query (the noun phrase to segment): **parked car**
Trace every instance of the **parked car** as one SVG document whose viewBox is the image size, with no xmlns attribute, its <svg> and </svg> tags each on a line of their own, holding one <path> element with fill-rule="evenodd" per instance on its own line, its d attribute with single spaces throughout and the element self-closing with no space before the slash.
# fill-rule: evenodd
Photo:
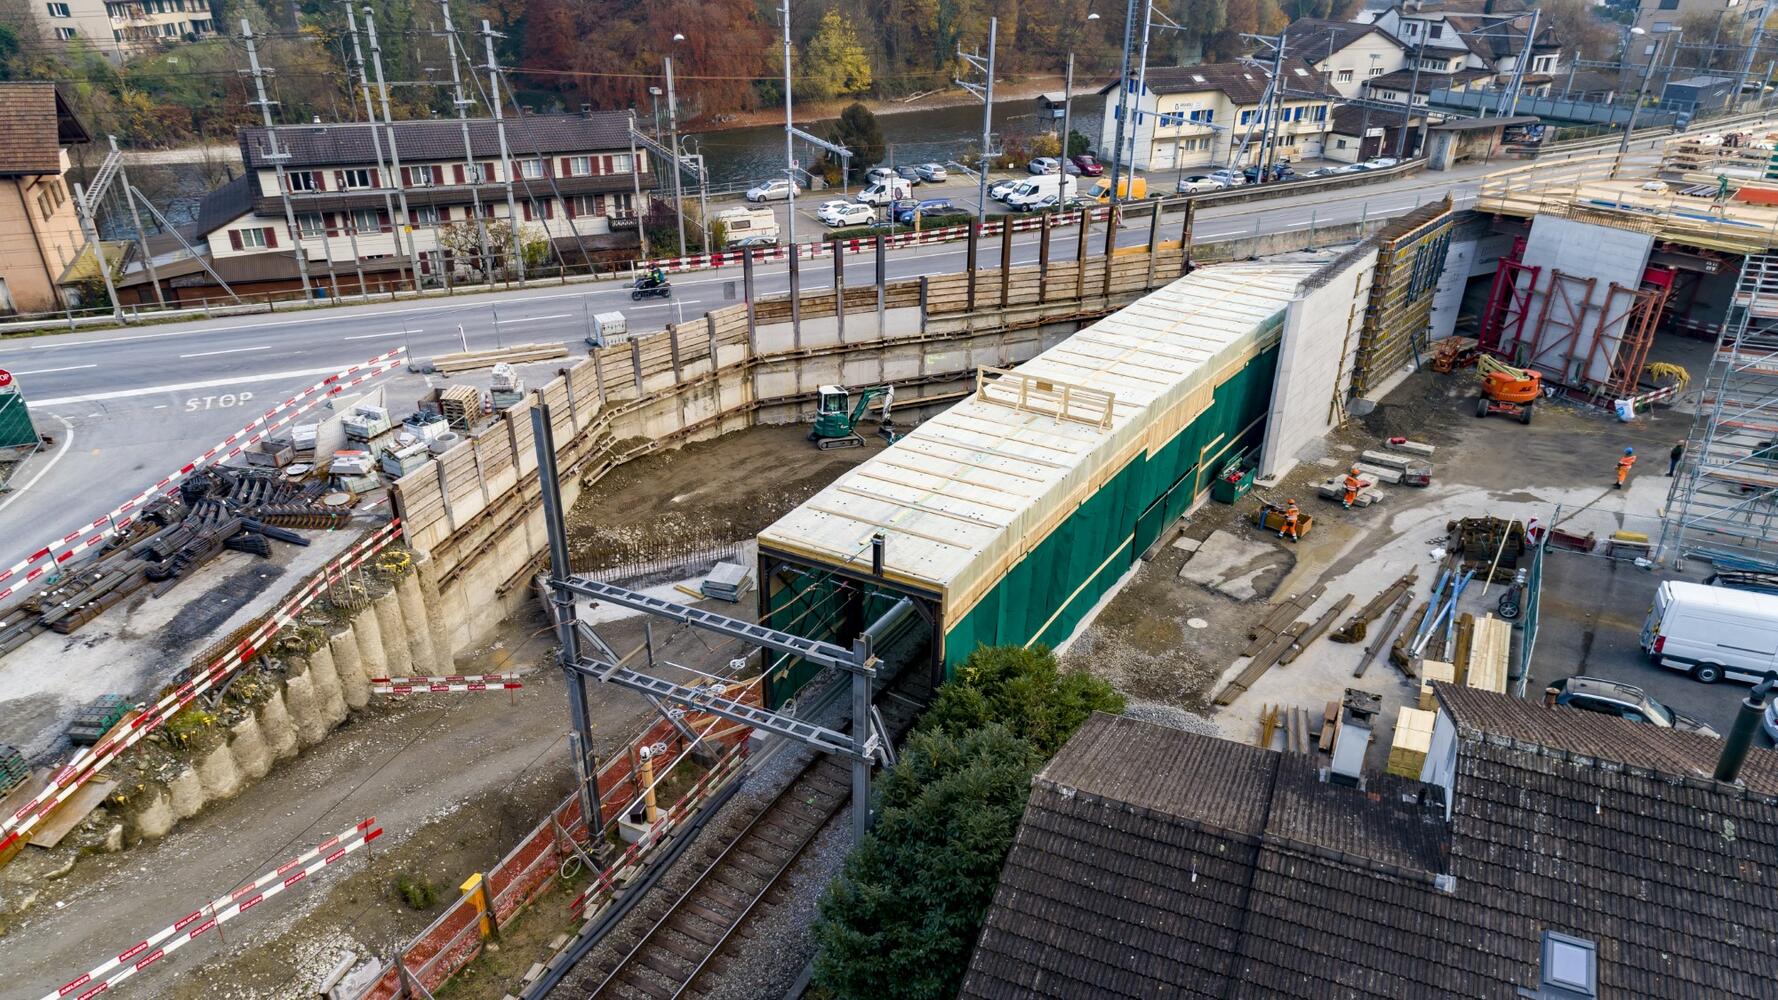
<svg viewBox="0 0 1778 1000">
<path fill-rule="evenodd" d="M 1710 736 L 1720 736 L 1715 730 L 1702 722 L 1675 712 L 1660 703 L 1635 686 L 1603 678 L 1584 676 L 1575 676 L 1558 680 L 1547 686 L 1556 692 L 1555 699 L 1556 704 L 1682 731 L 1694 732 Z"/>
<path fill-rule="evenodd" d="M 864 184 L 867 186 L 881 183 L 891 178 L 898 176 L 893 168 L 886 166 L 877 166 L 869 169 L 864 176 Z"/>
<path fill-rule="evenodd" d="M 1318 168 L 1308 172 L 1304 176 L 1310 178 L 1316 178 L 1334 176 L 1344 173 L 1345 171 L 1343 167 L 1338 167 L 1331 166 Z"/>
<path fill-rule="evenodd" d="M 1384 169 L 1396 166 L 1401 162 L 1398 158 L 1392 157 L 1375 157 L 1365 161 L 1365 166 L 1369 169 Z"/>
<path fill-rule="evenodd" d="M 914 166 L 922 182 L 937 183 L 945 181 L 947 177 L 946 169 L 942 164 L 935 162 L 928 162 Z"/>
<path fill-rule="evenodd" d="M 911 185 L 918 185 L 922 180 L 918 168 L 914 165 L 903 165 L 895 168 L 897 175 L 903 179 L 908 181 Z"/>
<path fill-rule="evenodd" d="M 912 224 L 916 214 L 922 218 L 950 213 L 953 207 L 950 198 L 929 198 L 910 204 L 903 203 L 897 206 L 894 217 L 896 222 L 905 225 Z"/>
<path fill-rule="evenodd" d="M 875 211 L 870 205 L 855 201 L 846 201 L 841 200 L 824 203 L 818 211 L 817 216 L 822 222 L 831 227 L 862 225 L 867 224 L 875 219 Z"/>
<path fill-rule="evenodd" d="M 1246 182 L 1245 178 L 1239 173 L 1226 169 L 1218 169 L 1205 175 L 1210 179 L 1221 183 L 1225 188 L 1243 186 Z"/>
<path fill-rule="evenodd" d="M 1055 157 L 1039 157 L 1030 161 L 1027 168 L 1030 173 L 1036 175 L 1052 174 L 1061 172 L 1061 162 Z"/>
<path fill-rule="evenodd" d="M 747 190 L 745 197 L 749 202 L 761 202 L 769 200 L 787 200 L 794 195 L 800 193 L 800 189 L 785 178 L 766 181 Z"/>
<path fill-rule="evenodd" d="M 729 249 L 744 249 L 776 246 L 779 238 L 775 235 L 760 234 L 748 236 L 732 240 L 728 244 Z"/>
<path fill-rule="evenodd" d="M 1659 586 L 1640 635 L 1641 648 L 1663 667 L 1688 672 L 1698 681 L 1711 684 L 1726 678 L 1751 682 L 1761 679 L 1768 670 L 1778 669 L 1778 596 L 1681 581 L 1665 581 Z"/>
<path fill-rule="evenodd" d="M 988 193 L 990 199 L 998 201 L 1005 201 L 1008 194 L 1015 188 L 1023 182 L 1015 178 L 997 181 L 989 186 Z"/>
<path fill-rule="evenodd" d="M 1191 175 L 1178 180 L 1176 187 L 1177 193 L 1184 194 L 1193 194 L 1225 189 L 1226 184 L 1208 175 Z"/>
<path fill-rule="evenodd" d="M 1294 171 L 1287 162 L 1281 162 L 1273 165 L 1269 180 L 1273 182 L 1294 179 L 1295 175 Z M 1251 165 L 1244 170 L 1242 175 L 1248 183 L 1260 183 L 1261 169 L 1259 165 Z"/>
<path fill-rule="evenodd" d="M 1104 173 L 1104 168 L 1092 154 L 1083 153 L 1070 157 L 1070 162 L 1079 170 L 1080 174 L 1089 177 L 1098 177 Z"/>
</svg>

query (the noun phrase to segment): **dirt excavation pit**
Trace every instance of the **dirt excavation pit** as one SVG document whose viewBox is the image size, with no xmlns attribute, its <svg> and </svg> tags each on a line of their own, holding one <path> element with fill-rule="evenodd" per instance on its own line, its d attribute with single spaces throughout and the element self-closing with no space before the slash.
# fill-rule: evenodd
<svg viewBox="0 0 1778 1000">
<path fill-rule="evenodd" d="M 577 569 L 584 571 L 628 565 L 690 553 L 751 538 L 836 479 L 844 471 L 883 451 L 883 439 L 868 435 L 864 446 L 822 452 L 807 439 L 807 425 L 758 426 L 639 458 L 619 466 L 584 490 L 568 516 L 572 558 Z"/>
</svg>

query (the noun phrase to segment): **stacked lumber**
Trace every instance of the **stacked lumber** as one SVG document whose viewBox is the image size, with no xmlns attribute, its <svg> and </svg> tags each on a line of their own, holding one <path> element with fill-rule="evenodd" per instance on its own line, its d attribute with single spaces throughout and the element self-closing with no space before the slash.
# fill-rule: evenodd
<svg viewBox="0 0 1778 1000">
<path fill-rule="evenodd" d="M 1422 711 L 1436 711 L 1436 703 L 1431 685 L 1435 681 L 1456 683 L 1456 667 L 1452 663 L 1435 660 L 1423 660 L 1420 665 L 1421 682 L 1418 707 Z"/>
<path fill-rule="evenodd" d="M 1512 635 L 1512 623 L 1489 614 L 1476 620 L 1468 667 L 1464 681 L 1467 686 L 1505 694 Z"/>
<path fill-rule="evenodd" d="M 1409 707 L 1403 707 L 1399 712 L 1386 768 L 1387 773 L 1416 779 L 1420 776 L 1425 759 L 1430 750 L 1436 713 Z"/>
<path fill-rule="evenodd" d="M 1354 643 L 1365 640 L 1369 624 L 1380 617 L 1397 602 L 1398 598 L 1409 591 L 1417 580 L 1418 570 L 1417 565 L 1378 594 L 1329 637 L 1335 642 Z"/>
<path fill-rule="evenodd" d="M 502 362 L 514 364 L 558 359 L 567 357 L 569 351 L 564 343 L 548 344 L 528 344 L 491 350 L 460 352 L 435 356 L 430 363 L 434 370 L 445 373 L 489 367 Z"/>
</svg>

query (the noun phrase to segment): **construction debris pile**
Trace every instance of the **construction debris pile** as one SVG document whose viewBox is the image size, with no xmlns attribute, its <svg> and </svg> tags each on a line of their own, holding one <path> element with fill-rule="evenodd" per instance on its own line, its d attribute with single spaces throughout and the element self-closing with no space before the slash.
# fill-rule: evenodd
<svg viewBox="0 0 1778 1000">
<path fill-rule="evenodd" d="M 124 532 L 110 540 L 94 559 L 67 568 L 60 579 L 29 598 L 0 621 L 0 653 L 8 652 L 45 630 L 67 635 L 146 586 L 159 598 L 179 580 L 228 549 L 269 558 L 273 541 L 306 547 L 308 540 L 294 529 L 328 530 L 346 527 L 358 498 L 350 489 L 334 489 L 329 478 L 303 479 L 311 469 L 295 465 L 284 471 L 212 466 L 198 471 L 180 485 L 177 494 L 152 503 Z"/>
</svg>

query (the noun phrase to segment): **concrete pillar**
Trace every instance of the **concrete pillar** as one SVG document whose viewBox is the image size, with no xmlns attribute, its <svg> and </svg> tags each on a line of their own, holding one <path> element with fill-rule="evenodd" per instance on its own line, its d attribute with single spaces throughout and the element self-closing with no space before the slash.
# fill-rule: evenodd
<svg viewBox="0 0 1778 1000">
<path fill-rule="evenodd" d="M 349 709 L 361 709 L 368 703 L 370 691 L 367 677 L 363 671 L 354 627 L 349 625 L 344 629 L 331 635 L 328 646 L 341 687 L 343 700 Z"/>
<path fill-rule="evenodd" d="M 406 636 L 406 629 L 396 591 L 392 589 L 373 602 L 373 607 L 380 631 L 389 677 L 402 677 L 414 675 L 413 663 Z"/>
<path fill-rule="evenodd" d="M 335 669 L 331 649 L 326 645 L 312 651 L 309 656 L 310 671 L 318 706 L 329 730 L 343 723 L 348 715 L 348 708 L 343 696 L 342 683 Z"/>
<path fill-rule="evenodd" d="M 277 691 L 261 706 L 258 713 L 263 733 L 269 748 L 275 759 L 286 759 L 295 756 L 298 751 L 298 741 L 281 691 Z"/>
<path fill-rule="evenodd" d="M 145 806 L 129 818 L 136 834 L 142 838 L 157 839 L 169 833 L 176 820 L 168 793 L 165 788 L 155 786 Z"/>
<path fill-rule="evenodd" d="M 448 670 L 440 669 L 434 652 L 431 632 L 427 621 L 426 610 L 417 574 L 409 574 L 400 581 L 397 587 L 398 604 L 405 624 L 408 649 L 415 674 L 448 674 Z"/>
<path fill-rule="evenodd" d="M 359 650 L 361 669 L 368 680 L 388 676 L 388 661 L 384 649 L 380 623 L 373 604 L 362 609 L 353 620 L 354 638 Z"/>
<path fill-rule="evenodd" d="M 313 679 L 307 668 L 307 663 L 303 661 L 301 673 L 293 669 L 284 686 L 285 703 L 300 747 L 305 749 L 318 743 L 324 738 L 329 730 L 322 707 L 314 689 Z"/>
<path fill-rule="evenodd" d="M 272 758 L 257 718 L 249 714 L 231 728 L 230 742 L 237 768 L 249 779 L 257 779 L 265 776 L 271 768 Z"/>
<path fill-rule="evenodd" d="M 187 766 L 167 783 L 173 812 L 178 819 L 185 819 L 194 816 L 206 805 L 208 800 L 195 769 Z"/>
<path fill-rule="evenodd" d="M 204 791 L 210 800 L 229 798 L 240 790 L 242 778 L 230 746 L 225 741 L 194 763 Z"/>
<path fill-rule="evenodd" d="M 451 629 L 444 614 L 444 605 L 437 579 L 437 565 L 428 554 L 415 554 L 415 572 L 423 599 L 428 629 L 431 633 L 435 659 L 439 664 L 439 673 L 454 674 L 454 654 L 456 650 Z"/>
</svg>

